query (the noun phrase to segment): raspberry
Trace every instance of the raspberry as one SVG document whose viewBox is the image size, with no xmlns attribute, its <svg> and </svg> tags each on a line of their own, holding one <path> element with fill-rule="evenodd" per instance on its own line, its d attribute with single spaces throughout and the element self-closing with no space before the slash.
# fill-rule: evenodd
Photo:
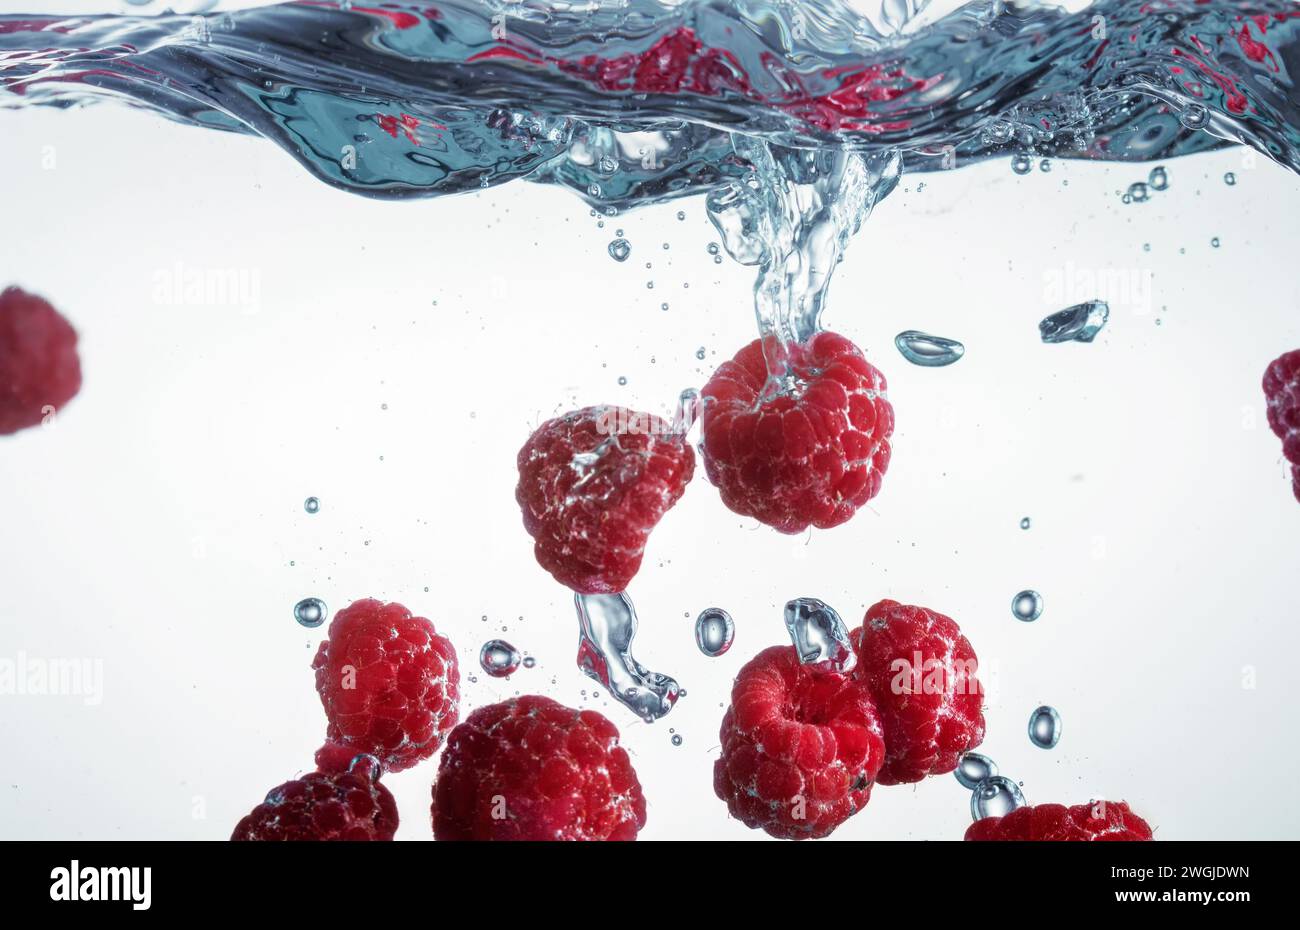
<svg viewBox="0 0 1300 930">
<path fill-rule="evenodd" d="M 318 771 L 280 785 L 268 793 L 265 800 L 239 822 L 230 838 L 234 841 L 255 841 L 392 840 L 398 825 L 397 807 L 393 795 L 377 780 L 379 767 L 365 764 L 364 756 L 351 765 L 350 760 L 355 754 L 343 747 L 324 748 L 317 755 Z"/>
<path fill-rule="evenodd" d="M 989 817 L 973 823 L 965 833 L 965 841 L 1146 841 L 1154 838 L 1149 824 L 1132 811 L 1124 801 L 1114 802 L 1098 802 L 1067 807 L 1058 803 L 1022 807 L 1002 817 Z"/>
<path fill-rule="evenodd" d="M 0 292 L 0 436 L 40 424 L 51 409 L 60 411 L 78 392 L 82 382 L 75 330 L 49 303 L 16 287 L 10 287 Z"/>
<path fill-rule="evenodd" d="M 961 754 L 978 746 L 984 737 L 983 693 L 978 681 L 978 661 L 971 646 L 955 622 L 941 613 L 884 599 L 867 610 L 863 625 L 850 634 L 859 661 L 853 675 L 865 683 L 876 703 L 883 724 L 886 756 L 876 781 L 884 785 L 917 782 L 929 775 L 953 771 Z"/>
<path fill-rule="evenodd" d="M 849 676 L 831 672 L 819 672 L 799 663 L 795 648 L 776 646 L 762 651 L 741 669 L 732 689 L 732 704 L 724 716 L 720 733 L 722 752 L 714 767 L 714 790 L 727 803 L 730 813 L 752 829 L 759 828 L 778 838 L 797 839 L 824 837 L 865 806 L 884 757 L 885 745 L 877 712 L 867 689 Z"/>
<path fill-rule="evenodd" d="M 526 530 L 534 539 L 537 562 L 560 582 L 580 593 L 609 594 L 623 592 L 639 569 L 649 533 L 680 497 L 694 472 L 694 456 L 682 433 L 674 432 L 661 417 L 601 405 L 582 409 L 545 422 L 528 440 L 518 454 L 519 481 L 516 492 Z"/>
<path fill-rule="evenodd" d="M 453 646 L 445 637 L 438 635 L 429 620 L 414 616 L 401 605 L 363 598 L 336 614 L 313 662 L 317 688 L 328 719 L 327 739 L 344 744 L 354 754 L 372 754 L 390 771 L 403 771 L 435 753 L 458 717 L 459 675 Z"/>
<path fill-rule="evenodd" d="M 592 710 L 576 711 L 543 696 L 526 696 L 479 708 L 452 731 L 433 790 L 432 821 L 436 840 L 633 840 L 646 821 L 646 803 L 627 751 L 619 745 L 619 731 L 609 720 Z"/>
<path fill-rule="evenodd" d="M 1276 435 L 1283 440 L 1283 455 L 1292 464 L 1293 488 L 1296 498 L 1300 501 L 1300 350 L 1294 350 L 1283 355 L 1270 364 L 1263 379 L 1263 387 L 1267 400 L 1267 415 L 1270 426 Z"/>
<path fill-rule="evenodd" d="M 719 367 L 702 391 L 702 452 L 708 477 L 719 490 L 726 507 L 787 533 L 799 533 L 810 525 L 827 528 L 842 524 L 878 492 L 890 458 L 894 413 L 885 395 L 886 381 L 853 343 L 841 336 L 825 331 L 790 350 L 791 383 L 772 397 L 764 391 L 770 376 L 760 340 L 756 340 Z"/>
</svg>

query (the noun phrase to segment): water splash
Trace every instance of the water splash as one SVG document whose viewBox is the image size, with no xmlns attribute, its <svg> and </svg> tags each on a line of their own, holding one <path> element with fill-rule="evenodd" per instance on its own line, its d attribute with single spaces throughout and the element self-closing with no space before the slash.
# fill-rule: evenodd
<svg viewBox="0 0 1300 930">
<path fill-rule="evenodd" d="M 604 685 L 611 695 L 648 723 L 660 718 L 671 710 L 679 696 L 679 684 L 671 677 L 647 670 L 631 655 L 631 646 L 637 630 L 638 622 L 634 606 L 626 593 L 614 594 L 575 594 L 574 599 L 579 621 L 580 639 L 577 660 L 579 668 L 587 675 Z"/>
<path fill-rule="evenodd" d="M 796 149 L 740 135 L 732 140 L 735 157 L 750 168 L 749 173 L 707 196 L 706 209 L 728 252 L 738 263 L 759 267 L 754 293 L 756 316 L 772 381 L 768 391 L 783 391 L 791 348 L 818 333 L 831 277 L 849 241 L 876 204 L 896 186 L 903 166 L 899 152 L 861 153 L 842 148 Z"/>
<path fill-rule="evenodd" d="M 789 601 L 785 606 L 784 617 L 786 626 L 801 663 L 823 671 L 848 673 L 856 666 L 856 659 L 847 627 L 836 611 L 818 599 L 805 597 Z"/>
</svg>

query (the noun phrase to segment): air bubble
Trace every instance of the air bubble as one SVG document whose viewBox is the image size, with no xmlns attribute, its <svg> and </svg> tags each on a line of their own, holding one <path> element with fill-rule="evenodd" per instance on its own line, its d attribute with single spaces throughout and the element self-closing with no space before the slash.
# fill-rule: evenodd
<svg viewBox="0 0 1300 930">
<path fill-rule="evenodd" d="M 1033 166 L 1031 158 L 1027 154 L 1021 153 L 1012 157 L 1011 165 L 1013 172 L 1018 175 L 1026 175 L 1031 171 Z"/>
<path fill-rule="evenodd" d="M 1224 183 L 1229 186 L 1235 186 L 1237 179 L 1235 173 L 1231 172 L 1227 172 L 1224 176 Z"/>
<path fill-rule="evenodd" d="M 294 608 L 294 617 L 301 626 L 308 628 L 316 628 L 323 624 L 327 616 L 327 606 L 323 600 L 315 597 L 309 597 L 298 602 Z"/>
<path fill-rule="evenodd" d="M 680 747 L 683 743 L 683 737 L 679 734 L 674 734 L 671 738 L 671 744 L 676 747 Z"/>
<path fill-rule="evenodd" d="M 1128 189 L 1125 196 L 1129 199 L 1124 202 L 1142 203 L 1147 201 L 1150 196 L 1150 189 L 1145 182 L 1134 182 Z"/>
<path fill-rule="evenodd" d="M 306 499 L 304 503 L 304 508 L 307 513 L 312 514 L 316 514 L 320 508 L 320 503 L 319 499 L 313 496 Z"/>
<path fill-rule="evenodd" d="M 898 334 L 895 339 L 895 345 L 904 358 L 913 364 L 924 367 L 941 367 L 953 364 L 964 355 L 964 345 L 958 341 L 913 330 L 908 330 Z"/>
<path fill-rule="evenodd" d="M 970 807 L 973 819 L 977 821 L 990 817 L 1004 816 L 1025 805 L 1025 798 L 1019 786 L 1013 781 L 1005 776 L 995 775 L 981 782 L 973 789 Z"/>
<path fill-rule="evenodd" d="M 630 243 L 625 238 L 616 238 L 609 243 L 608 248 L 609 255 L 618 262 L 622 262 L 626 261 L 630 254 L 631 248 Z"/>
<path fill-rule="evenodd" d="M 1147 184 L 1153 189 L 1157 191 L 1165 191 L 1168 187 L 1168 177 L 1166 169 L 1162 166 L 1156 166 L 1150 171 Z"/>
<path fill-rule="evenodd" d="M 1057 710 L 1052 707 L 1044 705 L 1035 709 L 1030 716 L 1028 727 L 1029 738 L 1034 745 L 1042 749 L 1053 749 L 1059 741 L 1061 734 L 1061 719 Z"/>
<path fill-rule="evenodd" d="M 506 677 L 516 672 L 521 662 L 520 653 L 510 644 L 503 640 L 495 639 L 485 643 L 480 650 L 479 662 L 484 672 L 494 677 Z"/>
<path fill-rule="evenodd" d="M 982 782 L 998 775 L 998 768 L 996 764 L 991 758 L 976 752 L 967 752 L 962 755 L 954 772 L 955 779 L 966 789 L 973 790 Z"/>
<path fill-rule="evenodd" d="M 734 622 L 728 612 L 721 608 L 711 607 L 702 611 L 696 621 L 695 630 L 696 643 L 702 653 L 710 657 L 717 657 L 726 653 L 731 646 L 734 638 Z"/>
<path fill-rule="evenodd" d="M 536 665 L 536 658 L 529 656 L 522 659 L 522 666 L 527 669 L 533 669 Z"/>
<path fill-rule="evenodd" d="M 801 664 L 812 666 L 818 670 L 846 673 L 855 667 L 856 659 L 845 624 L 835 610 L 816 598 L 803 597 L 789 601 L 785 606 L 784 619 Z"/>
<path fill-rule="evenodd" d="M 1031 519 L 1028 517 L 1024 517 L 1020 522 L 1020 528 L 1023 530 L 1029 530 L 1031 527 Z"/>
<path fill-rule="evenodd" d="M 1043 597 L 1036 591 L 1027 589 L 1017 594 L 1012 603 L 1012 612 L 1017 619 L 1023 622 L 1031 622 L 1037 620 L 1043 612 Z"/>
<path fill-rule="evenodd" d="M 1042 320 L 1039 325 L 1040 335 L 1043 342 L 1049 344 L 1073 342 L 1090 343 L 1106 324 L 1109 316 L 1109 306 L 1105 301 L 1094 300 L 1066 308 Z"/>
<path fill-rule="evenodd" d="M 1210 123 L 1210 113 L 1205 106 L 1193 103 L 1186 107 L 1179 116 L 1180 122 L 1185 128 L 1197 130 L 1205 128 Z"/>
</svg>

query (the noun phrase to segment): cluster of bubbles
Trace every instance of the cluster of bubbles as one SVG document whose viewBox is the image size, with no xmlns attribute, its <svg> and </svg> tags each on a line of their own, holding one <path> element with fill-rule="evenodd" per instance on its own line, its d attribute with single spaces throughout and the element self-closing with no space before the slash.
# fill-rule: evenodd
<svg viewBox="0 0 1300 930">
<path fill-rule="evenodd" d="M 1149 200 L 1152 192 L 1159 192 L 1167 190 L 1169 185 L 1167 169 L 1159 165 L 1151 169 L 1146 181 L 1133 182 L 1121 196 L 1122 202 L 1126 204 L 1133 203 L 1143 203 Z"/>
</svg>

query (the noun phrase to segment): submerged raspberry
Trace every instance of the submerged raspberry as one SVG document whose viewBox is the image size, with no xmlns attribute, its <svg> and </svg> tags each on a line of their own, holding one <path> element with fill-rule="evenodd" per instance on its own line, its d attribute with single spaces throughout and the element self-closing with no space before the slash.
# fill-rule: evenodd
<svg viewBox="0 0 1300 930">
<path fill-rule="evenodd" d="M 720 366 L 702 391 L 702 451 L 709 480 L 718 488 L 726 507 L 787 533 L 798 533 L 811 525 L 824 529 L 841 524 L 878 493 L 890 458 L 894 413 L 885 395 L 887 382 L 852 342 L 834 333 L 822 332 L 790 351 L 792 385 L 770 397 L 763 395 L 770 376 L 760 340 L 754 341 Z"/>
<path fill-rule="evenodd" d="M 1021 807 L 1002 817 L 989 817 L 973 823 L 967 830 L 964 838 L 968 841 L 1147 841 L 1153 838 L 1151 827 L 1124 802 L 1099 801 L 1070 807 L 1059 804 L 1049 804 Z"/>
<path fill-rule="evenodd" d="M 876 709 L 865 686 L 849 676 L 831 672 L 818 672 L 799 662 L 794 646 L 766 648 L 742 668 L 733 686 L 731 707 L 727 710 L 720 731 L 722 752 L 714 767 L 714 792 L 727 803 L 730 813 L 751 828 L 760 828 L 778 838 L 799 839 L 824 837 L 865 806 L 884 757 L 885 745 Z"/>
<path fill-rule="evenodd" d="M 582 594 L 611 594 L 624 591 L 639 570 L 649 533 L 681 496 L 694 471 L 694 456 L 682 433 L 674 432 L 665 421 L 652 415 L 607 406 L 585 408 L 548 421 L 536 430 L 518 454 L 519 481 L 516 493 L 527 532 L 534 538 L 536 561 L 558 581 Z"/>
<path fill-rule="evenodd" d="M 329 638 L 321 644 L 313 662 L 317 688 L 328 719 L 327 739 L 344 744 L 353 752 L 374 755 L 387 770 L 401 771 L 434 754 L 458 717 L 459 674 L 453 646 L 424 618 L 414 616 L 400 604 L 363 599 L 338 612 L 329 626 Z"/>
<path fill-rule="evenodd" d="M 944 615 L 919 607 L 884 599 L 868 609 L 863 625 L 850 634 L 859 660 L 853 675 L 866 684 L 877 705 L 884 730 L 886 757 L 877 779 L 883 785 L 916 782 L 929 775 L 951 772 L 963 753 L 981 744 L 984 735 L 983 692 L 978 680 L 978 662 L 972 647 L 955 622 Z"/>
<path fill-rule="evenodd" d="M 526 696 L 479 708 L 451 733 L 433 790 L 432 821 L 436 840 L 633 840 L 646 821 L 646 803 L 627 751 L 619 745 L 619 731 L 609 720 L 592 710 L 576 711 L 542 696 Z"/>
<path fill-rule="evenodd" d="M 77 394 L 81 385 L 81 371 L 77 348 L 77 334 L 70 324 L 45 300 L 15 287 L 0 291 L 0 435 L 11 434 L 22 429 L 38 425 L 52 412 L 60 410 Z"/>
<path fill-rule="evenodd" d="M 1292 464 L 1293 488 L 1296 498 L 1300 501 L 1300 350 L 1294 350 L 1283 355 L 1270 364 L 1263 379 L 1263 387 L 1267 400 L 1267 414 L 1270 427 L 1283 442 L 1283 455 Z"/>
<path fill-rule="evenodd" d="M 271 790 L 265 800 L 239 822 L 230 838 L 234 841 L 391 841 L 399 824 L 394 796 L 378 781 L 378 763 L 364 756 L 346 760 L 350 750 L 335 745 L 321 749 L 317 756 L 319 771 L 285 783 Z"/>
</svg>

